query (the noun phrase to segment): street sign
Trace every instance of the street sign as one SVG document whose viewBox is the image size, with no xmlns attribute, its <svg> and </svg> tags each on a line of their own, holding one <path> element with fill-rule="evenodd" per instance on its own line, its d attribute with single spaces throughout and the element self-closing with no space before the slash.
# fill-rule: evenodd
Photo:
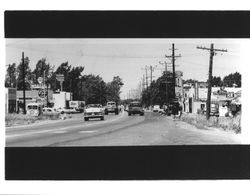
<svg viewBox="0 0 250 195">
<path fill-rule="evenodd" d="M 40 89 L 38 92 L 38 96 L 41 98 L 46 98 L 48 94 L 48 91 L 46 90 Z"/>
<path fill-rule="evenodd" d="M 43 78 L 41 77 L 40 76 L 37 80 L 40 85 L 43 81 Z"/>
<path fill-rule="evenodd" d="M 61 82 L 64 81 L 64 75 L 62 74 L 56 74 L 56 80 Z"/>
</svg>

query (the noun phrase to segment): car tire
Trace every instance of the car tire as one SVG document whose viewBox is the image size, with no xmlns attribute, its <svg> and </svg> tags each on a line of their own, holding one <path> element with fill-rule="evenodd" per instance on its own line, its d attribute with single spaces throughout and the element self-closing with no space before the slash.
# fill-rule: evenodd
<svg viewBox="0 0 250 195">
<path fill-rule="evenodd" d="M 99 118 L 101 119 L 99 120 L 104 120 L 104 116 L 103 116 Z"/>
<path fill-rule="evenodd" d="M 128 116 L 131 116 L 131 113 L 128 113 Z"/>
<path fill-rule="evenodd" d="M 85 117 L 84 120 L 87 121 L 90 119 Z"/>
<path fill-rule="evenodd" d="M 144 116 L 144 113 L 141 113 L 140 116 Z"/>
</svg>

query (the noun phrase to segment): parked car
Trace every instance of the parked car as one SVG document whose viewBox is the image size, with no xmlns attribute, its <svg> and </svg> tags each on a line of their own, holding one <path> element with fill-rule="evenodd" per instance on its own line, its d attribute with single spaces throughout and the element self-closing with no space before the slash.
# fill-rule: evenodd
<svg viewBox="0 0 250 195">
<path fill-rule="evenodd" d="M 167 109 L 165 111 L 168 116 L 172 115 L 170 114 L 177 115 L 180 108 L 180 105 L 178 101 L 172 101 L 174 102 L 170 102 L 167 106 Z"/>
<path fill-rule="evenodd" d="M 115 113 L 117 116 L 119 113 L 119 109 L 117 104 L 115 103 L 117 102 L 110 101 L 108 102 L 107 103 L 107 104 L 105 108 L 105 115 L 108 115 L 110 113 Z"/>
<path fill-rule="evenodd" d="M 35 116 L 39 116 L 42 112 L 42 105 L 38 103 L 31 103 L 27 104 L 26 111 L 27 109 L 27 115 Z"/>
<path fill-rule="evenodd" d="M 77 113 L 78 111 L 77 112 L 75 108 L 67 108 L 63 107 L 65 108 L 58 108 L 57 111 L 62 114 L 66 113 L 69 114 Z"/>
<path fill-rule="evenodd" d="M 100 118 L 100 120 L 104 120 L 104 113 L 102 105 L 98 104 L 90 104 L 86 106 L 84 113 L 84 120 L 87 121 L 91 118 Z"/>
<path fill-rule="evenodd" d="M 44 116 L 48 116 L 53 118 L 54 117 L 58 117 L 60 113 L 55 109 L 54 108 L 46 107 L 42 109 L 42 115 Z"/>
<path fill-rule="evenodd" d="M 140 114 L 142 116 L 144 115 L 144 111 L 141 104 L 138 102 L 131 102 L 128 108 L 128 114 L 130 117 L 132 113 L 133 115 L 136 114 Z"/>
<path fill-rule="evenodd" d="M 160 106 L 158 105 L 154 105 L 153 108 L 153 112 L 158 112 L 160 110 Z"/>
</svg>

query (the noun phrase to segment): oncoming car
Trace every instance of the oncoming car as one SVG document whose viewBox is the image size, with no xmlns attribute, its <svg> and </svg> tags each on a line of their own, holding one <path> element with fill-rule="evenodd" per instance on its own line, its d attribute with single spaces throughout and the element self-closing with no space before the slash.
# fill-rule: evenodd
<svg viewBox="0 0 250 195">
<path fill-rule="evenodd" d="M 115 113 L 117 116 L 119 113 L 119 109 L 116 103 L 117 102 L 110 101 L 108 103 L 107 101 L 107 106 L 105 108 L 105 114 L 108 115 L 110 113 Z"/>
<path fill-rule="evenodd" d="M 84 120 L 87 121 L 92 118 L 100 118 L 100 120 L 104 120 L 104 112 L 102 106 L 103 105 L 97 104 L 90 104 L 86 106 L 84 113 Z"/>
<path fill-rule="evenodd" d="M 138 102 L 131 102 L 128 108 L 128 114 L 130 117 L 132 113 L 133 115 L 136 114 L 140 114 L 142 116 L 144 115 L 144 111 L 141 104 Z"/>
</svg>

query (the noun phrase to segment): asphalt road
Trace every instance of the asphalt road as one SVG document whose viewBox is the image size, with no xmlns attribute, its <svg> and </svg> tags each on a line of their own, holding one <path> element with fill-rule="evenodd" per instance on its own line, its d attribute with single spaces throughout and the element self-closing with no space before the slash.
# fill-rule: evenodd
<svg viewBox="0 0 250 195">
<path fill-rule="evenodd" d="M 117 115 L 111 115 L 105 116 L 105 120 L 94 119 L 86 122 L 83 119 L 82 115 L 76 115 L 71 119 L 56 121 L 49 121 L 36 124 L 17 127 L 6 128 L 6 147 L 23 147 L 46 146 L 105 146 L 156 145 L 186 145 L 209 144 L 240 144 L 240 140 L 237 135 L 219 130 L 212 130 L 198 129 L 193 126 L 178 120 L 174 120 L 170 117 L 162 116 L 157 113 L 146 112 L 144 116 L 135 115 L 133 116 L 128 116 L 126 111 Z"/>
</svg>

